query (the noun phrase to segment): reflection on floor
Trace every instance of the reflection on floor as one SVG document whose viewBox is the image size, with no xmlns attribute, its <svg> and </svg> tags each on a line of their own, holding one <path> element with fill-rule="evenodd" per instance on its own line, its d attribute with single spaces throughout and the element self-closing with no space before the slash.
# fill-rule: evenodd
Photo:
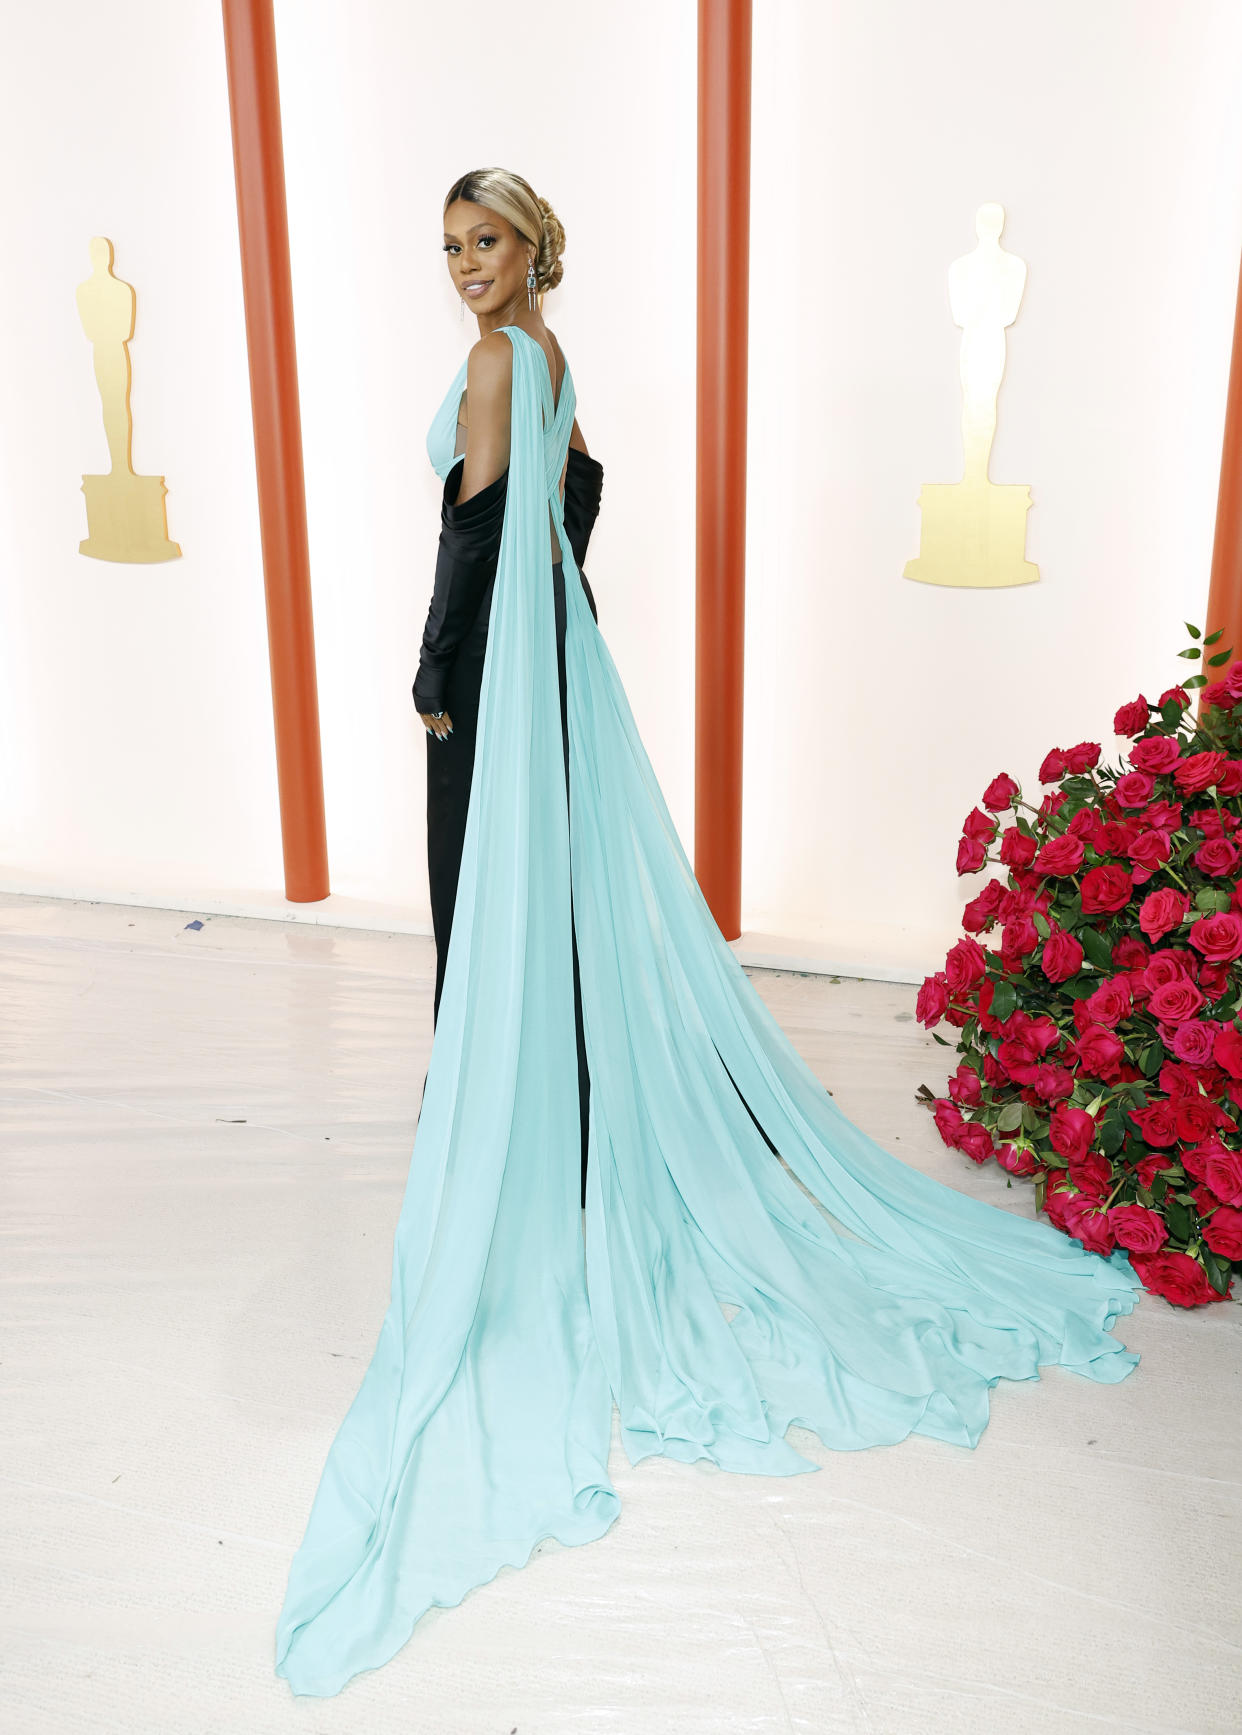
<svg viewBox="0 0 1242 1735">
<path fill-rule="evenodd" d="M 1215 1733 L 1234 1729 L 1239 1693 L 1238 1504 L 1242 1310 L 1233 1302 L 1189 1315 L 1147 1296 L 1117 1334 L 1144 1359 L 1123 1385 L 1102 1388 L 1059 1370 L 994 1389 L 991 1423 L 975 1453 L 917 1437 L 890 1448 L 835 1455 L 799 1433 L 823 1474 L 771 1480 L 612 1454 L 623 1515 L 604 1540 L 576 1550 L 546 1544 L 532 1563 L 425 1620 L 399 1656 L 331 1701 L 295 1701 L 271 1669 L 272 1625 L 329 1440 L 354 1393 L 387 1303 L 391 1243 L 429 1051 L 433 957 L 431 940 L 347 930 L 0 896 L 0 1078 L 5 1314 L 0 1459 L 4 1543 L 0 1702 L 10 1735 L 257 1735 L 293 1729 L 366 1735 L 734 1735 L 974 1735 L 1095 1730 Z M 913 987 L 755 971 L 756 987 L 846 1112 L 908 1161 L 1010 1210 L 1031 1211 L 1030 1192 L 943 1149 L 914 1091 L 944 1083 L 947 1055 L 912 1021 Z"/>
</svg>

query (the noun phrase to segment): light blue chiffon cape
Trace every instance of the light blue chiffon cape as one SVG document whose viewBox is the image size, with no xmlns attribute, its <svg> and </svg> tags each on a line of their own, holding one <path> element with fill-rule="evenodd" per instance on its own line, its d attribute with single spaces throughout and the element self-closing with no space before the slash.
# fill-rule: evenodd
<svg viewBox="0 0 1242 1735">
<path fill-rule="evenodd" d="M 278 1621 L 276 1667 L 297 1694 L 327 1695 L 394 1655 L 428 1607 L 452 1605 L 548 1537 L 573 1545 L 602 1536 L 620 1510 L 607 1465 L 614 1402 L 630 1461 L 657 1454 L 773 1476 L 816 1469 L 784 1436 L 795 1422 L 838 1451 L 898 1442 L 913 1431 L 972 1448 L 988 1422 L 989 1389 L 999 1379 L 1028 1380 L 1050 1362 L 1102 1383 L 1122 1380 L 1139 1360 L 1107 1333 L 1134 1306 L 1139 1281 L 1123 1251 L 1103 1259 L 1050 1226 L 974 1200 L 897 1161 L 847 1118 L 782 1033 L 715 924 L 678 838 L 564 534 L 558 487 L 576 407 L 568 368 L 556 405 L 543 348 L 520 327 L 504 326 L 514 350 L 507 499 L 481 691 L 475 766 L 441 1006 L 394 1247 L 390 1303 L 370 1366 L 330 1448 Z M 583 1235 L 570 908 L 572 882 L 590 1086 L 588 1202 Z M 548 507 L 564 554 L 571 826 L 564 792 Z M 452 465 L 464 362 L 427 435 L 431 459 L 442 478 Z M 729 1080 L 726 1067 L 789 1170 L 773 1156 Z"/>
</svg>

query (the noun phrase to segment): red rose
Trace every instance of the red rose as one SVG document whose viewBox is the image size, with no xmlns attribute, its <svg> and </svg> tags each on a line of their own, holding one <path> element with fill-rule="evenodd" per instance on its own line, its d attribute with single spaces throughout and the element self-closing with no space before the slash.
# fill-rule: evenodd
<svg viewBox="0 0 1242 1735">
<path fill-rule="evenodd" d="M 1060 928 L 1054 926 L 1044 946 L 1040 962 L 1044 974 L 1050 981 L 1061 982 L 1078 973 L 1082 966 L 1083 950 L 1077 939 Z"/>
<path fill-rule="evenodd" d="M 1113 1031 L 1094 1024 L 1080 1035 L 1074 1046 L 1081 1068 L 1090 1075 L 1109 1083 L 1117 1077 L 1124 1054 L 1124 1045 Z"/>
<path fill-rule="evenodd" d="M 916 998 L 916 1020 L 928 1027 L 934 1026 L 943 1016 L 948 1005 L 950 996 L 945 972 L 938 972 L 924 980 Z"/>
<path fill-rule="evenodd" d="M 1189 907 L 1188 895 L 1167 887 L 1148 894 L 1139 910 L 1139 926 L 1153 943 L 1180 924 Z"/>
<path fill-rule="evenodd" d="M 971 810 L 963 824 L 962 836 L 988 843 L 995 836 L 998 828 L 996 819 L 977 808 Z"/>
<path fill-rule="evenodd" d="M 1212 1096 L 1219 1095 L 1219 1078 L 1214 1068 L 1204 1073 L 1197 1071 L 1186 1064 L 1174 1059 L 1165 1059 L 1161 1066 L 1157 1082 L 1160 1089 L 1173 1098 L 1188 1096 L 1198 1098 L 1201 1094 L 1201 1088 Z M 1176 1029 L 1170 1028 L 1170 1038 L 1176 1035 Z"/>
<path fill-rule="evenodd" d="M 1023 960 L 1035 949 L 1039 942 L 1039 935 L 1030 916 L 1018 916 L 1006 923 L 1002 933 L 1001 952 L 1002 961 L 1008 970 L 1020 969 Z"/>
<path fill-rule="evenodd" d="M 1151 799 L 1154 793 L 1154 779 L 1149 773 L 1142 771 L 1131 771 L 1118 779 L 1114 788 L 1116 799 L 1122 807 L 1135 809 L 1144 807 Z"/>
<path fill-rule="evenodd" d="M 1067 1234 L 1080 1240 L 1086 1250 L 1107 1254 L 1115 1243 L 1107 1214 L 1100 1210 L 1097 1201 L 1081 1193 L 1071 1193 L 1065 1188 L 1062 1177 L 1058 1176 L 1048 1186 L 1045 1196 L 1045 1210 L 1050 1219 Z"/>
<path fill-rule="evenodd" d="M 997 912 L 1002 922 L 1007 922 L 1016 916 L 1029 915 L 1034 908 L 1040 907 L 1037 893 L 1041 883 L 1038 875 L 1016 870 L 1011 876 L 1013 883 L 1003 894 L 999 902 Z"/>
<path fill-rule="evenodd" d="M 1189 1144 L 1195 1144 L 1209 1138 L 1224 1118 L 1223 1111 L 1205 1095 L 1188 1095 L 1177 1099 L 1174 1105 L 1174 1116 L 1178 1139 Z"/>
<path fill-rule="evenodd" d="M 1114 716 L 1114 730 L 1117 735 L 1131 737 L 1140 733 L 1147 725 L 1150 709 L 1148 701 L 1140 694 L 1138 698 L 1120 707 Z"/>
<path fill-rule="evenodd" d="M 1206 838 L 1219 838 L 1227 835 L 1224 814 L 1209 806 L 1208 808 L 1193 810 L 1190 816 L 1190 824 L 1204 833 Z"/>
<path fill-rule="evenodd" d="M 1132 999 L 1128 977 L 1114 977 L 1106 980 L 1086 999 L 1086 1006 L 1091 1018 L 1097 1023 L 1112 1028 L 1131 1015 Z"/>
<path fill-rule="evenodd" d="M 1190 704 L 1190 696 L 1183 686 L 1174 686 L 1162 693 L 1157 703 L 1157 709 L 1162 709 L 1168 702 L 1176 703 L 1182 709 L 1188 708 Z"/>
<path fill-rule="evenodd" d="M 1216 1140 L 1204 1163 L 1202 1178 L 1213 1194 L 1225 1204 L 1232 1205 L 1242 1204 L 1242 1153 L 1224 1148 Z"/>
<path fill-rule="evenodd" d="M 1180 803 L 1164 801 L 1152 803 L 1145 817 L 1148 824 L 1167 831 L 1177 831 L 1182 825 L 1182 807 Z"/>
<path fill-rule="evenodd" d="M 1000 811 L 1010 807 L 1014 799 L 1020 792 L 1017 782 L 1006 774 L 999 774 L 988 786 L 982 797 L 982 805 L 990 810 Z"/>
<path fill-rule="evenodd" d="M 1041 764 L 1039 775 L 1041 786 L 1058 782 L 1065 772 L 1066 766 L 1065 757 L 1059 749 L 1052 749 Z"/>
<path fill-rule="evenodd" d="M 1217 792 L 1223 798 L 1236 796 L 1242 789 L 1242 761 L 1230 760 L 1226 765 L 1218 778 L 1216 786 Z"/>
<path fill-rule="evenodd" d="M 1026 1177 L 1035 1173 L 1038 1167 L 1034 1157 L 1030 1151 L 1006 1142 L 997 1148 L 996 1156 L 998 1164 L 1011 1174 L 1020 1177 Z"/>
<path fill-rule="evenodd" d="M 1078 1190 L 1091 1198 L 1102 1201 L 1108 1193 L 1112 1180 L 1112 1172 L 1109 1160 L 1099 1152 L 1089 1152 L 1069 1162 L 1069 1177 Z"/>
<path fill-rule="evenodd" d="M 1149 1190 L 1156 1175 L 1172 1166 L 1172 1161 L 1167 1155 L 1157 1152 L 1145 1156 L 1135 1164 L 1135 1174 L 1139 1184 Z"/>
<path fill-rule="evenodd" d="M 1159 1147 L 1169 1147 L 1178 1142 L 1174 1106 L 1169 1100 L 1158 1099 L 1141 1108 L 1128 1111 L 1129 1118 L 1138 1130 L 1147 1145 Z"/>
<path fill-rule="evenodd" d="M 1153 953 L 1143 974 L 1145 985 L 1149 992 L 1169 983 L 1186 980 L 1194 981 L 1196 962 L 1193 954 L 1180 947 L 1168 947 Z"/>
<path fill-rule="evenodd" d="M 1180 747 L 1177 738 L 1163 735 L 1157 735 L 1144 738 L 1135 742 L 1130 751 L 1130 763 L 1134 768 L 1158 775 L 1168 773 L 1180 760 Z"/>
<path fill-rule="evenodd" d="M 1158 986 L 1150 995 L 1147 1004 L 1147 1012 L 1156 1020 L 1173 1025 L 1194 1018 L 1205 1004 L 1205 998 L 1195 984 L 1187 979 L 1181 979 Z"/>
<path fill-rule="evenodd" d="M 1212 1060 L 1217 1032 L 1214 1024 L 1209 1021 L 1196 1021 L 1179 1025 L 1174 1029 L 1172 1048 L 1178 1059 L 1192 1066 L 1200 1067 L 1208 1065 Z"/>
<path fill-rule="evenodd" d="M 1054 817 L 1067 800 L 1067 793 L 1061 789 L 1050 790 L 1042 798 L 1038 812 L 1040 818 L 1047 820 Z"/>
<path fill-rule="evenodd" d="M 1091 842 L 1103 822 L 1096 811 L 1088 807 L 1083 807 L 1078 810 L 1069 821 L 1067 829 L 1070 834 L 1082 838 L 1084 842 Z"/>
<path fill-rule="evenodd" d="M 1152 1254 L 1131 1253 L 1131 1263 L 1148 1290 L 1162 1296 L 1175 1305 L 1190 1307 L 1224 1299 L 1210 1284 L 1202 1267 L 1185 1253 L 1175 1249 L 1165 1249 Z"/>
<path fill-rule="evenodd" d="M 1065 751 L 1064 757 L 1067 770 L 1073 774 L 1080 775 L 1093 768 L 1098 764 L 1101 753 L 1101 745 L 1083 742 Z"/>
<path fill-rule="evenodd" d="M 955 998 L 962 997 L 983 978 L 986 972 L 986 960 L 984 951 L 974 939 L 962 938 L 947 953 L 944 972 L 951 995 Z"/>
<path fill-rule="evenodd" d="M 957 1137 L 955 1146 L 973 1161 L 981 1164 L 994 1155 L 994 1147 L 992 1137 L 987 1127 L 980 1123 L 966 1123 Z"/>
<path fill-rule="evenodd" d="M 1219 680 L 1208 685 L 1201 690 L 1201 698 L 1206 705 L 1225 710 L 1231 709 L 1235 701 L 1229 691 L 1225 680 Z"/>
<path fill-rule="evenodd" d="M 1102 821 L 1097 829 L 1095 846 L 1099 854 L 1125 854 L 1140 834 L 1139 826 L 1136 821 L 1127 819 Z"/>
<path fill-rule="evenodd" d="M 956 1104 L 946 1099 L 937 1099 L 933 1111 L 933 1117 L 938 1131 L 944 1143 L 951 1148 L 956 1148 L 958 1140 L 967 1123 Z"/>
<path fill-rule="evenodd" d="M 1218 1065 L 1233 1078 L 1242 1080 L 1242 1031 L 1234 1021 L 1226 1024 L 1217 1031 L 1214 1041 L 1213 1057 Z"/>
<path fill-rule="evenodd" d="M 1000 860 L 1006 866 L 1021 868 L 1029 867 L 1035 856 L 1039 846 L 1035 838 L 1021 831 L 1016 826 L 1006 829 L 1002 835 L 999 854 Z"/>
<path fill-rule="evenodd" d="M 1199 793 L 1214 785 L 1225 767 L 1227 756 L 1220 751 L 1207 751 L 1192 755 L 1179 761 L 1174 773 L 1175 781 L 1182 794 Z"/>
<path fill-rule="evenodd" d="M 1236 661 L 1228 668 L 1223 680 L 1224 684 L 1228 693 L 1235 701 L 1242 696 L 1242 662 Z"/>
<path fill-rule="evenodd" d="M 1222 911 L 1203 916 L 1192 924 L 1188 936 L 1191 944 L 1211 962 L 1228 963 L 1242 956 L 1242 918 L 1235 911 Z"/>
<path fill-rule="evenodd" d="M 1136 1204 L 1125 1204 L 1112 1207 L 1109 1212 L 1109 1222 L 1119 1244 L 1127 1249 L 1146 1254 L 1155 1253 L 1168 1239 L 1166 1226 L 1158 1212 Z"/>
<path fill-rule="evenodd" d="M 951 1099 L 957 1104 L 968 1107 L 978 1107 L 982 1102 L 982 1085 L 978 1075 L 967 1063 L 959 1063 L 955 1074 L 948 1080 L 948 1089 Z"/>
<path fill-rule="evenodd" d="M 1040 849 L 1034 860 L 1034 870 L 1043 875 L 1065 876 L 1077 872 L 1085 858 L 1084 846 L 1080 839 L 1067 832 L 1058 838 L 1054 838 Z"/>
<path fill-rule="evenodd" d="M 959 841 L 956 860 L 956 870 L 959 876 L 979 871 L 986 859 L 986 849 L 981 841 L 964 836 Z"/>
<path fill-rule="evenodd" d="M 1055 1021 L 1051 1017 L 1044 1015 L 1033 1017 L 1019 1008 L 1011 1016 L 1007 1027 L 1012 1034 L 1019 1034 L 1032 1051 L 1041 1057 L 1046 1056 L 1059 1045 L 1061 1033 Z"/>
<path fill-rule="evenodd" d="M 1105 864 L 1090 869 L 1083 877 L 1081 888 L 1082 910 L 1086 913 L 1111 913 L 1121 909 L 1131 899 L 1133 884 L 1130 874 L 1119 865 Z"/>
<path fill-rule="evenodd" d="M 1231 965 L 1223 963 L 1210 963 L 1204 962 L 1199 970 L 1198 979 L 1200 986 L 1209 1000 L 1219 998 L 1231 984 Z"/>
<path fill-rule="evenodd" d="M 1223 1205 L 1218 1207 L 1205 1222 L 1202 1231 L 1202 1237 L 1207 1246 L 1221 1257 L 1232 1260 L 1242 1260 L 1242 1211 Z"/>
<path fill-rule="evenodd" d="M 1074 1087 L 1074 1077 L 1067 1067 L 1057 1064 L 1047 1064 L 1036 1068 L 1030 1082 L 1030 1087 L 1041 1101 L 1051 1103 L 1071 1095 Z"/>
<path fill-rule="evenodd" d="M 1238 850 L 1236 845 L 1227 838 L 1208 838 L 1196 852 L 1193 858 L 1196 865 L 1203 873 L 1214 876 L 1231 874 L 1235 871 L 1238 860 Z"/>
<path fill-rule="evenodd" d="M 1123 936 L 1112 949 L 1112 961 L 1118 968 L 1131 972 L 1145 968 L 1150 955 L 1148 949 L 1135 936 Z"/>
<path fill-rule="evenodd" d="M 1215 1130 L 1205 1139 L 1195 1145 L 1184 1147 L 1180 1153 L 1180 1160 L 1186 1174 L 1197 1180 L 1203 1181 L 1206 1177 L 1208 1159 L 1225 1159 L 1231 1154 Z"/>
<path fill-rule="evenodd" d="M 986 932 L 991 926 L 995 918 L 997 907 L 1005 889 L 1001 881 L 994 879 L 988 882 L 980 894 L 966 905 L 963 916 L 963 927 L 970 933 Z"/>
<path fill-rule="evenodd" d="M 1169 860 L 1171 852 L 1171 843 L 1168 834 L 1158 829 L 1151 829 L 1140 834 L 1130 846 L 1128 853 L 1136 869 L 1135 878 L 1140 881 L 1148 878 Z"/>
<path fill-rule="evenodd" d="M 1087 1154 L 1095 1137 L 1096 1125 L 1094 1117 L 1082 1109 L 1061 1105 L 1053 1111 L 1049 1125 L 1049 1134 L 1053 1149 L 1070 1160 L 1078 1160 Z"/>
</svg>

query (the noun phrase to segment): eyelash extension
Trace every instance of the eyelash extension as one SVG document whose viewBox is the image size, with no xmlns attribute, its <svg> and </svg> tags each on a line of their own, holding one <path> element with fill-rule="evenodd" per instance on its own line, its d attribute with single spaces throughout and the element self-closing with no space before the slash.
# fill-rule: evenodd
<svg viewBox="0 0 1242 1735">
<path fill-rule="evenodd" d="M 485 234 L 479 238 L 477 245 L 481 245 L 485 241 L 494 241 L 498 238 L 489 234 Z M 446 251 L 452 251 L 457 244 L 445 243 L 442 250 Z"/>
</svg>

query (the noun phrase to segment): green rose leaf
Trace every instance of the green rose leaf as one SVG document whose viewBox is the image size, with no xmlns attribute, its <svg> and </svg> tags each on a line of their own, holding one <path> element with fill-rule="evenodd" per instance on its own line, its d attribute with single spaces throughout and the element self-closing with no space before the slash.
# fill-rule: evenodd
<svg viewBox="0 0 1242 1735">
<path fill-rule="evenodd" d="M 1086 956 L 1099 970 L 1108 971 L 1113 968 L 1110 946 L 1104 936 L 1095 929 L 1087 926 L 1080 931 L 1078 938 Z"/>
<path fill-rule="evenodd" d="M 1126 1131 L 1125 1118 L 1116 1105 L 1110 1108 L 1103 1121 L 1097 1143 L 1102 1154 L 1110 1157 L 1116 1154 L 1123 1143 Z"/>
<path fill-rule="evenodd" d="M 1231 1274 L 1230 1262 L 1203 1245 L 1200 1251 L 1205 1271 L 1211 1285 L 1217 1293 L 1223 1295 L 1227 1294 L 1230 1286 Z"/>
<path fill-rule="evenodd" d="M 1188 1240 L 1192 1232 L 1193 1225 L 1190 1211 L 1175 1195 L 1167 1195 L 1164 1202 L 1164 1214 L 1172 1237 L 1183 1242 Z"/>
</svg>

